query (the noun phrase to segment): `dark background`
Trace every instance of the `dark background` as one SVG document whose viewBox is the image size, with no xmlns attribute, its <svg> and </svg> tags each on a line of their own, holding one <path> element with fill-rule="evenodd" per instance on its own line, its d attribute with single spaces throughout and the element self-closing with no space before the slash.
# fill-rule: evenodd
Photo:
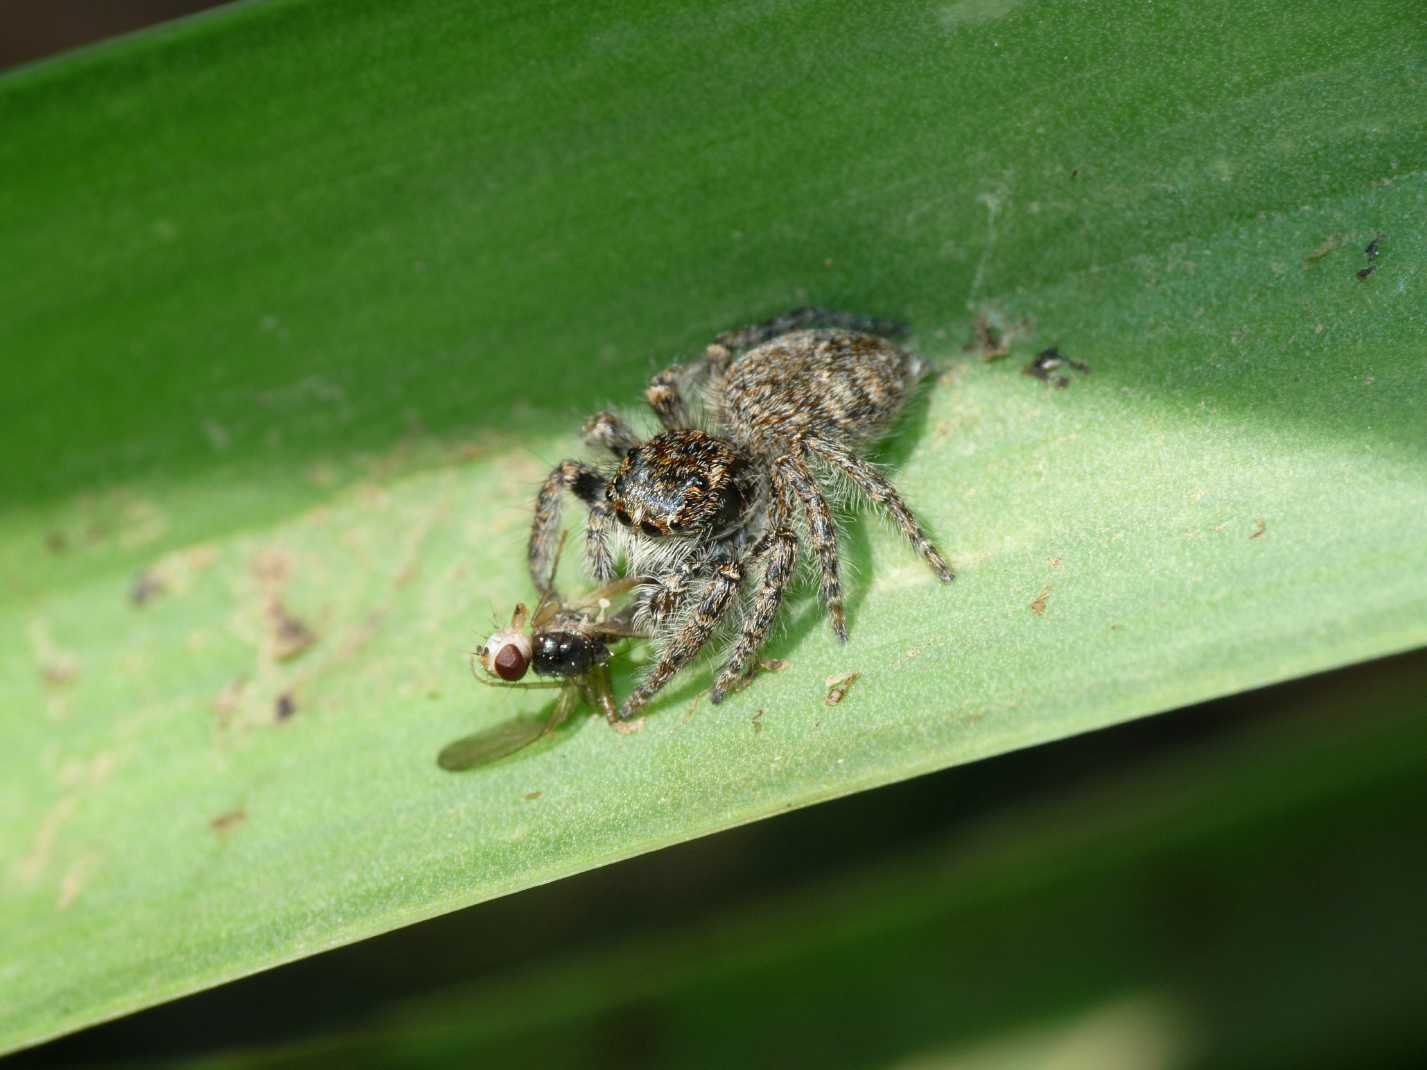
<svg viewBox="0 0 1427 1070">
<path fill-rule="evenodd" d="M 34 61 L 110 37 L 131 32 L 156 23 L 217 6 L 222 0 L 52 0 L 0 0 L 0 70 Z"/>
</svg>

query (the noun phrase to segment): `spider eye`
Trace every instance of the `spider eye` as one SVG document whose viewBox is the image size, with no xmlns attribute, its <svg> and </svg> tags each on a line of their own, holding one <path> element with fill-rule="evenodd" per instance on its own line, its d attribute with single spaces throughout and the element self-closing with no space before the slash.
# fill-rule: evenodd
<svg viewBox="0 0 1427 1070">
<path fill-rule="evenodd" d="M 640 524 L 641 531 L 646 535 L 652 537 L 659 537 L 662 533 L 656 525 L 649 521 L 645 521 Z"/>
<path fill-rule="evenodd" d="M 696 474 L 689 479 L 689 486 L 702 492 L 707 492 L 709 484 L 708 481 L 704 476 Z"/>
<path fill-rule="evenodd" d="M 629 514 L 621 504 L 615 508 L 615 515 L 617 520 L 624 526 L 630 526 L 632 522 L 631 518 Z"/>
</svg>

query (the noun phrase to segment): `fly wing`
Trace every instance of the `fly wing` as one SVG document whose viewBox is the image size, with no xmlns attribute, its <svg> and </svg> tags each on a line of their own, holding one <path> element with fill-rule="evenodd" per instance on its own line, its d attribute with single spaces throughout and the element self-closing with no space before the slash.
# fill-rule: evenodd
<svg viewBox="0 0 1427 1070">
<path fill-rule="evenodd" d="M 612 608 L 617 601 L 644 582 L 641 577 L 623 577 L 591 592 L 564 607 L 568 615 L 579 617 L 578 630 L 591 635 L 615 639 L 645 637 L 647 633 L 633 627 L 633 606 L 627 602 L 617 609 Z"/>
<path fill-rule="evenodd" d="M 575 607 L 596 607 L 602 602 L 613 602 L 618 598 L 632 590 L 643 582 L 642 577 L 622 577 L 588 593 L 580 599 L 569 604 Z"/>
<path fill-rule="evenodd" d="M 458 772 L 486 766 L 516 753 L 554 731 L 577 707 L 581 698 L 580 688 L 565 685 L 548 717 L 519 717 L 456 740 L 442 748 L 437 757 L 437 766 L 448 771 Z"/>
<path fill-rule="evenodd" d="M 630 620 L 624 615 L 617 616 L 602 622 L 585 624 L 582 629 L 588 634 L 606 639 L 647 638 L 650 633 L 635 628 Z"/>
<path fill-rule="evenodd" d="M 437 763 L 440 768 L 453 772 L 464 771 L 487 765 L 518 752 L 545 734 L 545 719 L 536 717 L 514 719 L 456 740 L 442 748 L 437 757 Z"/>
<path fill-rule="evenodd" d="M 545 625 L 563 608 L 563 602 L 553 587 L 543 593 L 530 620 L 530 629 L 532 634 L 543 630 Z"/>
</svg>

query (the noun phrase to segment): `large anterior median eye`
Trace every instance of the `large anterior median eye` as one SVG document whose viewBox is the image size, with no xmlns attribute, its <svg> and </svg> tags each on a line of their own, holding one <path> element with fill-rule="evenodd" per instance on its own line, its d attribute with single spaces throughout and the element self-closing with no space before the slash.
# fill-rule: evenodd
<svg viewBox="0 0 1427 1070">
<path fill-rule="evenodd" d="M 656 525 L 649 521 L 645 521 L 640 524 L 640 530 L 646 535 L 652 537 L 659 537 L 663 534 Z"/>
</svg>

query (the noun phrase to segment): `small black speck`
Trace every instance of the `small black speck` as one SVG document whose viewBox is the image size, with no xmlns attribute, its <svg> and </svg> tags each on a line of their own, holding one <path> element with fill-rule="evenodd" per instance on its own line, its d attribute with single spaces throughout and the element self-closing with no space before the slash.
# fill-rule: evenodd
<svg viewBox="0 0 1427 1070">
<path fill-rule="evenodd" d="M 275 715 L 278 721 L 284 721 L 292 717 L 297 711 L 297 704 L 291 692 L 284 692 L 277 697 L 275 704 Z"/>
<path fill-rule="evenodd" d="M 1039 353 L 1023 370 L 1024 374 L 1063 389 L 1070 381 L 1069 377 L 1062 375 L 1052 376 L 1052 373 L 1067 368 L 1073 369 L 1083 375 L 1091 372 L 1089 364 L 1066 357 L 1057 348 L 1053 346 Z"/>
<path fill-rule="evenodd" d="M 145 605 L 166 591 L 162 579 L 150 572 L 146 571 L 138 575 L 131 586 L 129 597 L 131 604 L 137 607 Z"/>
<path fill-rule="evenodd" d="M 1370 265 L 1356 272 L 1356 276 L 1360 281 L 1365 280 L 1374 273 L 1376 269 L 1376 265 Z"/>
</svg>

